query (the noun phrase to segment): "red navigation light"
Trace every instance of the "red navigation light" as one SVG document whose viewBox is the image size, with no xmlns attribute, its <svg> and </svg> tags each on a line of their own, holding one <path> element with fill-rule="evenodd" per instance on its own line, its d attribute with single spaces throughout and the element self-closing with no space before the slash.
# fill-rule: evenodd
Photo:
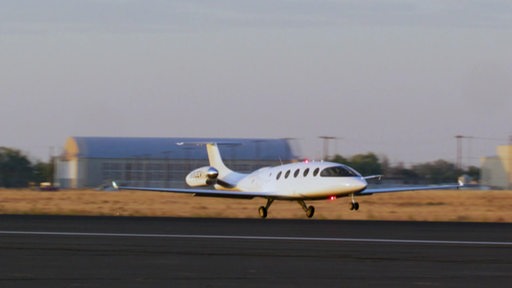
<svg viewBox="0 0 512 288">
<path fill-rule="evenodd" d="M 336 198 L 336 196 L 331 196 L 330 195 L 329 200 L 335 200 Z"/>
</svg>

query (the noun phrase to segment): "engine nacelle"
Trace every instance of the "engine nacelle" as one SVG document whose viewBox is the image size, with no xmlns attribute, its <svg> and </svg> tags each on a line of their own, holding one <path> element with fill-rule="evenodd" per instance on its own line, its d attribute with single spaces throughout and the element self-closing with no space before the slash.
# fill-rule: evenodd
<svg viewBox="0 0 512 288">
<path fill-rule="evenodd" d="M 186 180 L 187 185 L 193 187 L 206 186 L 215 184 L 217 180 L 219 174 L 218 170 L 210 166 L 206 166 L 194 170 L 187 175 L 185 180 Z"/>
</svg>

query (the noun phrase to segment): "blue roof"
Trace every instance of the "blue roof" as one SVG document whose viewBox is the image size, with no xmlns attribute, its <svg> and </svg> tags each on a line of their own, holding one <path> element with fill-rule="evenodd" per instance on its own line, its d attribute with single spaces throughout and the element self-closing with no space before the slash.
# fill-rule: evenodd
<svg viewBox="0 0 512 288">
<path fill-rule="evenodd" d="M 78 155 L 75 157 L 84 158 L 106 158 L 110 159 L 137 158 L 154 159 L 158 158 L 183 159 L 207 159 L 207 155 L 205 147 L 200 145 L 176 145 L 180 142 L 215 142 L 219 143 L 219 149 L 224 159 L 251 160 L 291 160 L 296 158 L 287 139 L 277 139 L 217 138 L 149 138 L 127 137 L 72 137 L 78 146 Z M 222 145 L 222 143 L 231 143 L 228 145 Z"/>
</svg>

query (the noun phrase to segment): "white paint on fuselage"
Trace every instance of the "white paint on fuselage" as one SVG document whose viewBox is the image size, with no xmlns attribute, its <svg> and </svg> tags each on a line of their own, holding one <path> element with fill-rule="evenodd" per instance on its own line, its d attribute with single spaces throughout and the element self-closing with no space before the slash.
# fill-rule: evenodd
<svg viewBox="0 0 512 288">
<path fill-rule="evenodd" d="M 234 173 L 220 176 L 219 180 L 233 185 L 233 188 L 227 188 L 220 185 L 216 185 L 217 189 L 235 190 L 245 192 L 260 191 L 266 193 L 270 196 L 274 193 L 279 194 L 280 198 L 301 199 L 318 199 L 334 197 L 341 197 L 356 193 L 365 189 L 367 185 L 366 180 L 360 175 L 352 169 L 342 164 L 329 162 L 300 162 L 271 167 L 262 168 L 249 174 Z M 340 166 L 355 172 L 356 176 L 325 177 L 320 175 L 325 168 Z M 287 195 L 285 198 L 281 195 Z"/>
</svg>

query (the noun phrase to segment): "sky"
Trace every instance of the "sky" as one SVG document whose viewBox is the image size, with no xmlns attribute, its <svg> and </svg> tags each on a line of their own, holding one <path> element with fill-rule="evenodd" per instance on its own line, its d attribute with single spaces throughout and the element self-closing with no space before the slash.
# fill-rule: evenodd
<svg viewBox="0 0 512 288">
<path fill-rule="evenodd" d="M 441 159 L 456 162 L 456 135 L 467 136 L 462 141 L 463 165 L 479 165 L 479 157 L 495 155 L 496 146 L 508 143 L 512 130 L 512 2 L 507 0 L 430 1 L 396 0 L 385 1 L 283 0 L 240 1 L 158 0 L 0 0 L 0 145 L 21 149 L 35 159 L 47 160 L 50 152 L 60 153 L 68 136 L 204 137 L 291 138 L 304 158 L 319 159 L 323 154 L 323 143 L 319 136 L 337 137 L 329 144 L 329 154 L 351 155 L 372 152 L 386 157 L 393 163 L 415 164 Z"/>
</svg>

